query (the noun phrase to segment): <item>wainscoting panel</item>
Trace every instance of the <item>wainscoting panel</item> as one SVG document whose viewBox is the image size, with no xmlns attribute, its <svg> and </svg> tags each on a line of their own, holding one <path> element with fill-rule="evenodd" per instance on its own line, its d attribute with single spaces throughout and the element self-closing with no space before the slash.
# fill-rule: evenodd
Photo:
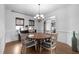
<svg viewBox="0 0 79 59">
<path fill-rule="evenodd" d="M 16 31 L 7 31 L 5 35 L 6 35 L 6 42 L 10 42 L 13 41 L 18 40 L 18 35 Z"/>
<path fill-rule="evenodd" d="M 57 31 L 58 35 L 58 41 L 69 45 L 70 47 L 71 45 L 71 33 L 70 32 L 62 31 Z"/>
</svg>

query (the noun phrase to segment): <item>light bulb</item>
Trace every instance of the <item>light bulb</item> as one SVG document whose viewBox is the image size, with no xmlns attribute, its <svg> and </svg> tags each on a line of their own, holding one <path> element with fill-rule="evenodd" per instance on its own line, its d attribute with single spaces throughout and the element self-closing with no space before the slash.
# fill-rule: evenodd
<svg viewBox="0 0 79 59">
<path fill-rule="evenodd" d="M 36 17 L 39 17 L 39 14 L 37 14 Z"/>
</svg>

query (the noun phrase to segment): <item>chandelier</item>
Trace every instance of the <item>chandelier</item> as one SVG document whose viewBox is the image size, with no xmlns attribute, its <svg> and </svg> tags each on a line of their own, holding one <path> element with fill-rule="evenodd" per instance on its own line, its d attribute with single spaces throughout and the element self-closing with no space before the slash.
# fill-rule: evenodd
<svg viewBox="0 0 79 59">
<path fill-rule="evenodd" d="M 38 20 L 39 23 L 41 21 L 44 20 L 44 15 L 40 13 L 40 4 L 38 4 L 39 9 L 39 13 L 34 17 L 37 21 Z"/>
</svg>

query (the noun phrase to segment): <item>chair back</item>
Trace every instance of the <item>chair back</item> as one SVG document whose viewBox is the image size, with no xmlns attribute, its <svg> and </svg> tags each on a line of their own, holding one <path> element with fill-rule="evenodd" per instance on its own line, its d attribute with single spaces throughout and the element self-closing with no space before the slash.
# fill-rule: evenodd
<svg viewBox="0 0 79 59">
<path fill-rule="evenodd" d="M 54 45 L 55 44 L 57 43 L 57 33 L 51 33 L 51 46 L 53 42 Z"/>
<path fill-rule="evenodd" d="M 26 33 L 20 33 L 21 41 L 23 44 L 25 43 L 28 36 L 28 34 Z"/>
</svg>

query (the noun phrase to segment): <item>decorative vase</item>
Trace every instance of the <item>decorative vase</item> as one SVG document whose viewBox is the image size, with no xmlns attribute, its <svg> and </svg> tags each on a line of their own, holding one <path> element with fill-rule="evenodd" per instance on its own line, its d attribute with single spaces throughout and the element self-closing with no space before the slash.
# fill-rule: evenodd
<svg viewBox="0 0 79 59">
<path fill-rule="evenodd" d="M 75 31 L 73 31 L 72 43 L 72 50 L 76 52 L 77 52 L 77 39 L 75 35 Z"/>
</svg>

